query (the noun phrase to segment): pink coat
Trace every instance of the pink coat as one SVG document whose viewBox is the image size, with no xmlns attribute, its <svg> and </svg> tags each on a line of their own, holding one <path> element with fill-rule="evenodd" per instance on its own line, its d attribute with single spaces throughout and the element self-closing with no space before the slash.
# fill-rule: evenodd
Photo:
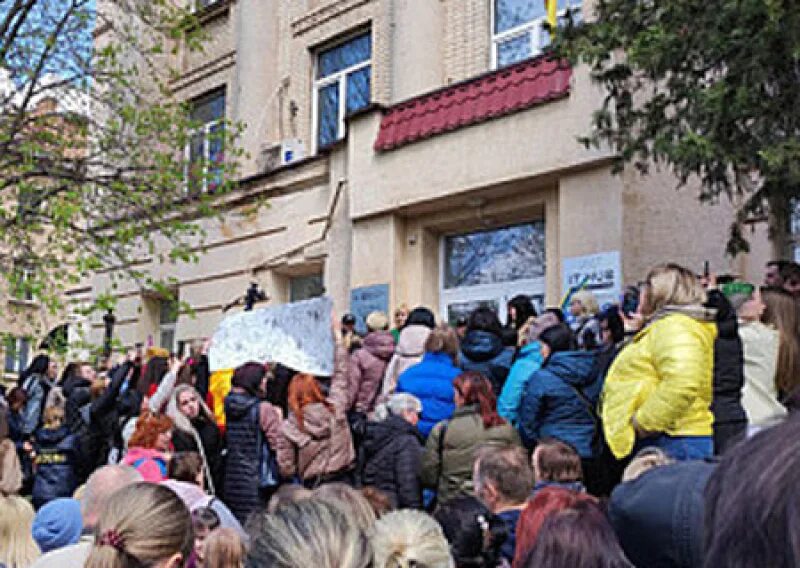
<svg viewBox="0 0 800 568">
<path fill-rule="evenodd" d="M 349 380 L 349 397 L 352 408 L 358 412 L 369 413 L 373 411 L 376 399 L 379 393 L 386 368 L 394 352 L 395 347 L 393 335 L 387 331 L 376 331 L 368 334 L 363 341 L 363 347 L 355 351 L 350 357 Z"/>
<path fill-rule="evenodd" d="M 133 466 L 142 476 L 144 481 L 158 483 L 167 479 L 168 457 L 158 450 L 138 447 L 131 447 L 121 462 L 125 465 Z"/>
</svg>

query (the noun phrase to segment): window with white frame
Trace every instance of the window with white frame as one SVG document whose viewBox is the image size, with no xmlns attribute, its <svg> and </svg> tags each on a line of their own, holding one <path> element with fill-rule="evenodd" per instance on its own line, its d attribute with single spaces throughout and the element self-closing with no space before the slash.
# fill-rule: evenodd
<svg viewBox="0 0 800 568">
<path fill-rule="evenodd" d="M 161 347 L 170 351 L 175 351 L 175 338 L 176 326 L 179 310 L 179 302 L 176 300 L 162 300 L 159 305 L 159 342 Z"/>
<path fill-rule="evenodd" d="M 34 295 L 32 287 L 32 281 L 35 275 L 33 269 L 23 263 L 16 263 L 13 268 L 14 272 L 14 276 L 12 280 L 12 287 L 13 285 L 12 296 L 17 300 L 29 302 L 34 302 Z"/>
<path fill-rule="evenodd" d="M 221 88 L 196 99 L 191 103 L 190 119 L 196 126 L 185 149 L 187 191 L 191 193 L 213 191 L 221 181 L 223 167 L 222 162 L 224 158 L 224 125 L 226 98 L 225 89 Z"/>
<path fill-rule="evenodd" d="M 497 68 L 509 65 L 539 54 L 550 42 L 551 38 L 547 23 L 546 0 L 492 0 L 492 67 Z M 557 0 L 557 15 L 560 20 L 567 16 L 567 10 L 571 11 L 576 22 L 580 20 L 582 0 Z"/>
<path fill-rule="evenodd" d="M 319 52 L 317 56 L 314 86 L 314 106 L 317 148 L 323 148 L 342 138 L 344 134 L 344 122 L 346 116 L 369 105 L 371 98 L 371 34 L 367 32 L 347 40 L 333 47 Z"/>
<path fill-rule="evenodd" d="M 27 338 L 15 337 L 7 337 L 4 344 L 5 358 L 4 372 L 19 374 L 27 367 L 30 350 L 30 343 Z"/>
</svg>

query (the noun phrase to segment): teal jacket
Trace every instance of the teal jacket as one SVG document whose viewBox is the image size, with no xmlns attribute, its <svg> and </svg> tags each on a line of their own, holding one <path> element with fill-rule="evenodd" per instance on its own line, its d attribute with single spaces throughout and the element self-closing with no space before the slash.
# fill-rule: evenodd
<svg viewBox="0 0 800 568">
<path fill-rule="evenodd" d="M 519 410 L 526 387 L 531 377 L 542 366 L 542 360 L 539 341 L 534 341 L 520 348 L 516 359 L 511 368 L 498 400 L 497 406 L 499 415 L 516 427 L 519 419 Z"/>
</svg>

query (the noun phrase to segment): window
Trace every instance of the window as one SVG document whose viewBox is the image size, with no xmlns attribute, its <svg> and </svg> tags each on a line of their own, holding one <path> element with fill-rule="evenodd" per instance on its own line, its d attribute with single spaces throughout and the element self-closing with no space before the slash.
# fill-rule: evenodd
<svg viewBox="0 0 800 568">
<path fill-rule="evenodd" d="M 788 239 L 790 257 L 796 262 L 800 262 L 800 201 L 796 198 L 791 198 L 789 202 L 788 229 Z"/>
<path fill-rule="evenodd" d="M 331 144 L 344 136 L 344 120 L 346 115 L 366 107 L 371 101 L 371 34 L 367 33 L 353 38 L 332 48 L 319 52 L 317 58 L 314 88 L 314 101 L 317 148 L 322 148 Z"/>
<path fill-rule="evenodd" d="M 159 307 L 159 342 L 161 347 L 172 352 L 175 350 L 175 336 L 176 326 L 179 310 L 179 302 L 176 300 L 161 300 Z"/>
<path fill-rule="evenodd" d="M 441 251 L 442 265 L 440 294 L 441 314 L 452 324 L 459 316 L 466 315 L 478 307 L 489 307 L 496 310 L 500 319 L 504 320 L 508 300 L 519 293 L 529 295 L 538 309 L 542 307 L 544 296 L 545 254 L 545 225 L 543 221 L 535 222 L 464 234 L 446 236 L 442 240 Z"/>
<path fill-rule="evenodd" d="M 35 301 L 32 287 L 32 281 L 34 277 L 34 273 L 33 269 L 23 264 L 15 264 L 14 269 L 14 277 L 11 282 L 12 290 L 12 296 L 17 300 L 31 302 Z"/>
<path fill-rule="evenodd" d="M 493 0 L 492 63 L 494 68 L 506 66 L 539 54 L 550 42 L 550 33 L 547 27 L 547 14 L 544 0 Z M 568 10 L 573 11 L 573 17 L 579 20 L 581 15 L 581 0 L 557 0 L 558 18 L 565 18 Z"/>
<path fill-rule="evenodd" d="M 196 126 L 185 149 L 187 191 L 191 193 L 213 191 L 222 180 L 222 162 L 224 158 L 224 124 L 226 100 L 224 87 L 194 100 L 191 104 L 190 119 Z"/>
<path fill-rule="evenodd" d="M 201 11 L 218 3 L 222 0 L 196 0 L 195 6 L 197 11 Z"/>
<path fill-rule="evenodd" d="M 314 274 L 312 275 L 290 278 L 289 283 L 289 301 L 294 302 L 317 297 L 323 295 L 325 291 L 322 274 Z"/>
<path fill-rule="evenodd" d="M 24 370 L 28 365 L 28 360 L 30 349 L 30 344 L 28 338 L 21 338 L 7 337 L 4 347 L 5 351 L 5 363 L 4 368 L 5 372 L 18 374 Z"/>
</svg>

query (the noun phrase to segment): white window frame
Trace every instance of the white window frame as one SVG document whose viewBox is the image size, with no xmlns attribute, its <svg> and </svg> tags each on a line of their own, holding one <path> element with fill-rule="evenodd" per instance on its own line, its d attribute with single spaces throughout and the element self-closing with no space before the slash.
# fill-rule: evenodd
<svg viewBox="0 0 800 568">
<path fill-rule="evenodd" d="M 339 71 L 323 78 L 316 78 L 319 66 L 319 58 L 322 53 L 340 46 L 363 35 L 371 35 L 371 30 L 361 31 L 348 36 L 344 39 L 321 49 L 316 50 L 314 57 L 313 73 L 312 122 L 312 131 L 314 154 L 320 150 L 318 137 L 319 131 L 319 90 L 334 83 L 339 82 L 338 134 L 336 141 L 341 140 L 345 134 L 345 123 L 347 103 L 346 98 L 347 76 L 364 68 L 372 65 L 372 49 L 368 59 L 362 62 Z M 372 98 L 372 74 L 370 74 L 370 98 Z"/>
<path fill-rule="evenodd" d="M 211 130 L 215 127 L 223 123 L 225 119 L 219 119 L 206 123 L 201 127 L 190 131 L 190 139 L 184 149 L 185 164 L 184 179 L 184 191 L 188 194 L 190 190 L 189 177 L 192 165 L 191 158 L 191 140 L 197 133 L 202 133 L 203 137 L 203 151 L 204 165 L 202 175 L 202 186 L 201 191 L 205 194 L 208 190 L 208 174 L 209 170 L 208 165 L 210 162 L 210 140 Z"/>
<path fill-rule="evenodd" d="M 490 20 L 491 42 L 491 69 L 498 69 L 498 44 L 510 39 L 527 34 L 529 35 L 531 44 L 531 50 L 528 58 L 535 57 L 543 51 L 538 47 L 541 43 L 540 39 L 542 33 L 549 33 L 543 25 L 547 20 L 546 14 L 542 17 L 531 20 L 508 30 L 499 33 L 495 33 L 496 14 L 496 0 L 490 0 L 490 8 L 491 16 Z M 557 19 L 565 18 L 568 10 L 578 8 L 582 9 L 583 4 L 583 0 L 569 0 L 567 7 L 557 12 Z"/>
<path fill-rule="evenodd" d="M 159 320 L 158 333 L 159 345 L 163 348 L 167 349 L 171 352 L 175 352 L 176 342 L 177 321 L 180 314 L 176 312 L 174 321 L 161 323 L 161 313 L 165 306 L 171 303 L 165 300 L 161 300 L 159 303 Z M 173 338 L 172 345 L 168 346 L 161 345 L 164 332 L 171 332 Z M 176 311 L 179 305 L 176 299 Z"/>
<path fill-rule="evenodd" d="M 462 231 L 444 234 L 440 237 L 439 248 L 439 299 L 440 321 L 447 322 L 449 305 L 457 303 L 487 300 L 496 300 L 498 304 L 498 316 L 501 322 L 505 323 L 508 301 L 518 294 L 525 294 L 532 297 L 540 296 L 544 299 L 546 295 L 546 275 L 537 278 L 525 279 L 496 283 L 445 288 L 446 258 L 446 238 L 479 231 Z M 506 226 L 499 226 L 487 230 L 500 230 Z"/>
<path fill-rule="evenodd" d="M 17 295 L 17 290 L 11 295 L 10 299 L 14 302 L 26 304 L 35 304 L 38 302 L 32 292 L 26 291 L 25 295 L 21 296 Z M 24 265 L 16 265 L 14 269 L 15 270 L 20 272 L 22 276 L 21 278 L 22 282 L 32 279 L 34 275 L 34 270 Z M 30 297 L 27 297 L 29 293 Z"/>
<path fill-rule="evenodd" d="M 26 338 L 22 337 L 14 337 L 15 345 L 14 369 L 10 369 L 6 368 L 5 364 L 7 352 L 6 354 L 5 350 L 7 347 L 6 343 L 3 345 L 4 351 L 3 355 L 4 365 L 4 373 L 9 373 L 20 374 L 30 362 L 31 358 L 31 347 L 32 343 Z M 28 351 L 27 355 L 28 359 L 23 366 L 20 358 L 20 354 L 22 350 L 22 342 L 27 342 L 28 346 Z"/>
</svg>

